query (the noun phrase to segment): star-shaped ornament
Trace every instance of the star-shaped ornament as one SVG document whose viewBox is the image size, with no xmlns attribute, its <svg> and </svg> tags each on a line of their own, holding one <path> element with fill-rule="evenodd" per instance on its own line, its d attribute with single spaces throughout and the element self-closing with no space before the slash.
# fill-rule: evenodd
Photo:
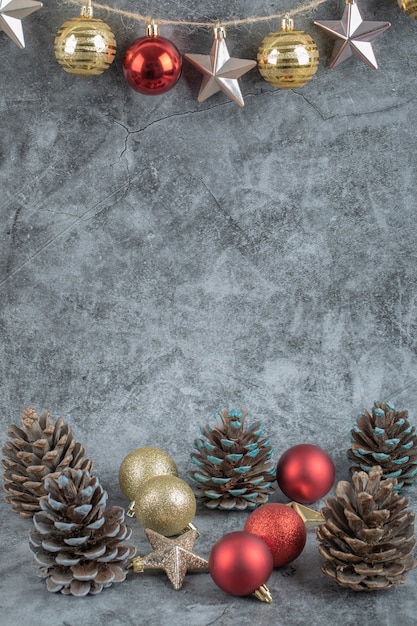
<svg viewBox="0 0 417 626">
<path fill-rule="evenodd" d="M 226 33 L 224 28 L 220 26 L 213 27 L 214 40 L 210 55 L 194 54 L 185 54 L 184 57 L 196 67 L 204 75 L 197 100 L 202 102 L 216 93 L 222 91 L 241 107 L 245 106 L 237 79 L 254 67 L 257 61 L 246 59 L 239 59 L 230 57 L 225 40 Z"/>
<path fill-rule="evenodd" d="M 329 64 L 329 68 L 334 68 L 349 58 L 353 55 L 357 57 L 363 61 L 373 69 L 377 69 L 378 67 L 372 45 L 372 41 L 379 35 L 388 29 L 391 25 L 389 22 L 363 21 L 357 5 L 356 0 L 345 0 L 346 4 L 344 12 L 340 21 L 315 21 L 314 24 L 323 30 L 331 37 L 336 40 L 333 49 Z"/>
<path fill-rule="evenodd" d="M 36 0 L 0 0 L 0 30 L 2 30 L 21 48 L 25 47 L 24 37 L 22 23 L 22 19 L 28 15 L 38 10 L 43 6 L 42 3 Z"/>
<path fill-rule="evenodd" d="M 208 571 L 208 561 L 192 552 L 195 542 L 200 533 L 194 528 L 187 531 L 175 539 L 170 539 L 150 529 L 145 529 L 146 535 L 154 551 L 145 556 L 134 558 L 129 566 L 135 573 L 141 573 L 149 569 L 164 570 L 172 584 L 175 590 L 181 589 L 186 574 L 188 570 L 201 570 Z"/>
</svg>

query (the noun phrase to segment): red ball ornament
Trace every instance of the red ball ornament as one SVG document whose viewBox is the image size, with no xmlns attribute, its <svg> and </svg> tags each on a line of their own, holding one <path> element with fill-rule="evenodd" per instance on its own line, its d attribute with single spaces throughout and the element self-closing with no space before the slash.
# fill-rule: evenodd
<svg viewBox="0 0 417 626">
<path fill-rule="evenodd" d="M 334 483 L 335 475 L 335 469 L 333 461 L 327 453 L 319 447 L 311 444 L 300 444 L 289 449 L 280 457 L 277 467 L 277 481 L 280 488 L 288 497 L 300 503 L 310 503 L 320 499 L 328 493 Z"/>
<path fill-rule="evenodd" d="M 245 523 L 244 530 L 258 536 L 266 543 L 272 554 L 274 567 L 280 567 L 289 563 L 299 556 L 305 546 L 307 533 L 305 524 L 299 515 L 292 509 L 288 506 L 281 504 L 270 503 L 261 506 L 251 513 Z"/>
<path fill-rule="evenodd" d="M 158 95 L 166 92 L 172 88 L 180 78 L 182 67 L 182 56 L 174 44 L 166 38 L 160 36 L 157 24 L 153 23 L 147 25 L 147 35 L 133 42 L 126 52 L 123 61 L 123 75 L 134 90 L 147 95 Z"/>
<path fill-rule="evenodd" d="M 273 561 L 271 552 L 264 541 L 255 535 L 244 531 L 235 531 L 224 536 L 214 544 L 209 557 L 209 571 L 214 581 L 220 588 L 229 593 L 238 596 L 245 596 L 251 594 L 267 581 L 273 569 Z"/>
</svg>

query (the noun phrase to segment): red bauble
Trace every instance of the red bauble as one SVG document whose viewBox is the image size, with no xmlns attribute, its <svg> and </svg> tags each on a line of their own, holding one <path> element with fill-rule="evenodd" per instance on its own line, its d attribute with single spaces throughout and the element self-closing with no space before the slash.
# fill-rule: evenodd
<svg viewBox="0 0 417 626">
<path fill-rule="evenodd" d="M 238 596 L 243 596 L 251 594 L 267 581 L 273 569 L 273 562 L 272 555 L 265 542 L 256 535 L 243 531 L 235 531 L 224 536 L 214 544 L 209 557 L 209 571 L 214 581 L 220 588 L 229 593 Z"/>
<path fill-rule="evenodd" d="M 164 37 L 147 35 L 134 41 L 126 51 L 123 62 L 123 73 L 129 84 L 138 92 L 149 95 L 158 95 L 167 92 L 176 84 L 181 75 L 182 63 L 181 54 L 173 43 Z"/>
<path fill-rule="evenodd" d="M 277 467 L 277 481 L 280 488 L 289 498 L 300 503 L 310 503 L 320 499 L 328 493 L 334 483 L 335 475 L 335 468 L 332 460 L 328 454 L 319 447 L 311 444 L 300 444 L 289 449 L 280 457 Z"/>
<path fill-rule="evenodd" d="M 291 508 L 283 504 L 279 504 L 269 503 L 261 506 L 251 513 L 245 524 L 244 530 L 258 536 L 263 539 L 271 551 L 273 558 L 274 567 L 284 566 L 297 558 L 304 548 L 306 541 L 306 528 L 304 523 L 300 516 Z"/>
</svg>

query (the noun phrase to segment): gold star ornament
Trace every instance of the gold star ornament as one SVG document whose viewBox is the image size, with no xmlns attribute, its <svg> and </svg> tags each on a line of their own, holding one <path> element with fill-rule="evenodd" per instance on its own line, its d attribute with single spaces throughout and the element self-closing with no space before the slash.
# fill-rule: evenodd
<svg viewBox="0 0 417 626">
<path fill-rule="evenodd" d="M 373 69 L 377 69 L 378 67 L 372 45 L 373 40 L 389 28 L 391 24 L 389 22 L 363 21 L 357 5 L 356 0 L 345 0 L 346 5 L 344 12 L 340 21 L 315 21 L 314 24 L 320 28 L 331 37 L 336 40 L 333 49 L 329 64 L 329 68 L 334 68 L 352 56 L 356 56 Z"/>
<path fill-rule="evenodd" d="M 192 552 L 195 542 L 199 535 L 199 533 L 194 527 L 175 539 L 170 539 L 150 529 L 145 529 L 146 535 L 154 551 L 145 556 L 134 558 L 129 566 L 135 573 L 142 573 L 146 570 L 164 570 L 175 590 L 179 590 L 182 586 L 188 570 L 199 570 L 208 571 L 208 561 Z"/>
<path fill-rule="evenodd" d="M 237 79 L 254 67 L 258 64 L 255 60 L 232 58 L 229 54 L 225 40 L 226 32 L 224 28 L 218 25 L 213 28 L 213 34 L 214 40 L 210 55 L 194 54 L 185 54 L 184 57 L 203 74 L 203 78 L 197 100 L 202 102 L 213 95 L 220 91 L 224 92 L 227 96 L 240 106 L 244 107 L 244 102 Z"/>
<path fill-rule="evenodd" d="M 34 0 L 0 0 L 0 30 L 4 31 L 20 48 L 24 48 L 25 44 L 22 23 L 22 19 L 28 15 L 38 10 L 43 6 L 41 2 Z"/>
</svg>

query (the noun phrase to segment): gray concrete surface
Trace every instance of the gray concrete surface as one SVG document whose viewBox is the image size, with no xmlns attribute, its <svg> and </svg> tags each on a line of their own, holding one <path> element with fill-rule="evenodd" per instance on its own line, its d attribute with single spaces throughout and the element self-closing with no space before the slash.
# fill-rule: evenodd
<svg viewBox="0 0 417 626">
<path fill-rule="evenodd" d="M 27 47 L 22 51 L 0 32 L 1 76 L 0 325 L 2 342 L 0 412 L 3 443 L 8 423 L 19 421 L 22 407 L 49 408 L 54 416 L 63 416 L 83 443 L 113 504 L 126 504 L 117 484 L 117 470 L 124 456 L 136 446 L 155 445 L 170 451 L 185 478 L 193 440 L 217 408 L 246 408 L 250 420 L 262 419 L 275 445 L 275 459 L 296 442 L 322 445 L 335 459 L 338 480 L 349 476 L 345 453 L 357 413 L 378 399 L 390 399 L 400 408 L 408 408 L 413 424 L 417 419 L 415 127 L 417 86 L 416 22 L 404 15 L 393 0 L 361 0 L 360 9 L 367 20 L 389 20 L 393 25 L 373 45 L 380 67 L 376 72 L 354 59 L 331 71 L 326 66 L 333 42 L 311 24 L 316 19 L 339 19 L 344 3 L 332 0 L 296 18 L 297 27 L 311 33 L 320 48 L 321 62 L 315 78 L 301 90 L 279 91 L 262 80 L 256 69 L 241 78 L 244 110 L 220 94 L 199 105 L 196 99 L 202 76 L 185 63 L 182 79 L 172 91 L 153 99 L 130 90 L 120 71 L 125 48 L 144 31 L 143 24 L 96 9 L 96 15 L 111 25 L 119 45 L 113 66 L 100 77 L 80 80 L 64 73 L 53 57 L 53 39 L 60 24 L 79 13 L 76 6 L 46 2 L 44 8 L 23 21 Z M 406 584 L 378 594 L 356 594 L 338 588 L 321 573 L 316 541 L 312 532 L 302 556 L 269 579 L 275 602 L 270 606 L 225 594 L 204 574 L 188 575 L 182 591 L 174 591 L 163 573 L 133 577 L 95 597 L 80 599 L 49 594 L 33 568 L 27 538 L 30 523 L 16 518 L 3 501 L 1 507 L 0 611 L 3 626 L 33 623 L 39 626 L 269 624 L 288 626 L 315 624 L 382 626 L 415 624 L 417 571 L 410 572 Z M 237 0 L 199 3 L 145 0 L 139 4 L 124 0 L 112 6 L 164 18 L 198 20 L 268 15 L 292 8 L 291 1 Z M 246 514 L 197 511 L 196 523 L 202 534 L 195 551 L 205 557 L 219 536 L 243 527 Z M 261 39 L 279 25 L 273 21 L 229 29 L 227 41 L 232 57 L 254 58 Z M 168 26 L 160 30 L 184 52 L 209 53 L 212 38 L 209 30 Z M 143 531 L 133 520 L 134 540 L 141 554 L 149 551 Z M 416 512 L 417 488 L 409 496 Z M 287 501 L 278 490 L 271 501 Z"/>
</svg>

